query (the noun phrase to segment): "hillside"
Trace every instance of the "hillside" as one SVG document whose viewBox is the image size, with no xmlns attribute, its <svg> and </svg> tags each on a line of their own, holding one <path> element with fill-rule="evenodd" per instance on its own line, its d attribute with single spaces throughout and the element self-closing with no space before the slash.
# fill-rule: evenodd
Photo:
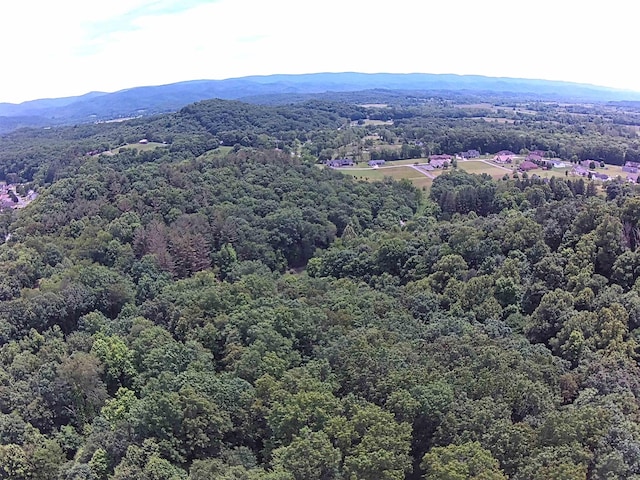
<svg viewBox="0 0 640 480">
<path fill-rule="evenodd" d="M 571 163 L 600 154 L 631 168 L 640 163 L 639 112 L 631 106 L 515 102 L 512 96 L 456 99 L 393 96 L 391 104 L 368 105 L 323 99 L 284 105 L 259 105 L 221 99 L 192 103 L 173 113 L 121 122 L 19 130 L 0 138 L 1 191 L 38 193 L 25 208 L 12 208 L 11 194 L 0 206 L 0 396 L 0 479 L 75 480 L 427 480 L 479 478 L 494 480 L 591 480 L 640 477 L 640 185 L 622 178 L 599 181 L 573 173 L 545 178 L 513 168 L 496 178 L 462 172 L 452 161 L 427 188 L 383 176 L 377 181 L 358 181 L 320 162 L 324 158 L 388 156 L 391 165 L 401 156 L 407 169 L 416 158 L 475 148 L 493 152 L 509 148 Z"/>
<path fill-rule="evenodd" d="M 19 104 L 0 104 L 0 132 L 7 132 L 19 127 L 32 126 L 37 127 L 102 121 L 175 111 L 190 103 L 211 98 L 236 99 L 295 94 L 299 95 L 329 92 L 343 92 L 376 89 L 430 92 L 503 93 L 515 94 L 528 99 L 538 99 L 592 102 L 640 100 L 640 93 L 581 84 L 535 80 L 453 75 L 414 74 L 323 73 L 319 74 L 256 76 L 222 80 L 203 80 L 183 82 L 168 85 L 137 87 L 112 93 L 94 92 L 82 96 L 59 99 L 36 100 Z"/>
</svg>

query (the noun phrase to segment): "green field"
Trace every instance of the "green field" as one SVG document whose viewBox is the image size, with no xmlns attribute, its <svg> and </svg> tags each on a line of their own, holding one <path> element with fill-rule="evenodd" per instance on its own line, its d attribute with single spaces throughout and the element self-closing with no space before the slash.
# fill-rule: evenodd
<svg viewBox="0 0 640 480">
<path fill-rule="evenodd" d="M 410 167 L 383 167 L 374 169 L 374 168 L 364 170 L 348 169 L 342 169 L 341 171 L 346 174 L 354 176 L 354 177 L 369 180 L 381 180 L 385 177 L 390 177 L 396 180 L 399 180 L 405 178 L 412 180 L 415 178 L 418 179 L 423 178 L 429 178 Z"/>
<path fill-rule="evenodd" d="M 168 145 L 163 143 L 153 142 L 149 142 L 145 144 L 136 143 L 134 144 L 127 144 L 121 147 L 116 148 L 111 151 L 115 154 L 119 153 L 125 149 L 132 149 L 137 150 L 142 152 L 146 151 L 150 151 L 160 147 L 168 147 Z"/>
<path fill-rule="evenodd" d="M 357 167 L 338 169 L 343 173 L 361 179 L 369 181 L 379 181 L 386 177 L 390 177 L 396 180 L 407 179 L 419 188 L 429 189 L 434 180 L 409 166 L 418 163 L 426 163 L 427 159 L 411 159 L 398 161 L 388 162 L 386 166 L 377 168 L 369 168 L 365 162 L 358 163 Z M 512 177 L 514 166 L 508 166 L 502 167 L 485 162 L 476 160 L 468 160 L 466 161 L 458 161 L 458 168 L 472 174 L 480 174 L 485 173 L 496 179 L 500 179 L 506 174 Z M 540 169 L 529 171 L 528 175 L 536 175 L 543 178 L 560 177 L 572 177 L 571 167 L 550 170 Z M 599 168 L 595 171 L 606 173 L 611 177 L 620 176 L 624 179 L 627 175 L 621 171 L 623 167 L 609 165 L 604 169 Z M 428 172 L 431 176 L 436 177 L 449 170 L 438 169 Z"/>
<path fill-rule="evenodd" d="M 476 174 L 480 174 L 484 173 L 488 174 L 494 178 L 502 178 L 506 174 L 511 175 L 512 168 L 507 167 L 501 168 L 498 166 L 490 165 L 484 162 L 480 161 L 459 161 L 458 164 L 458 168 L 464 170 L 469 173 Z"/>
</svg>

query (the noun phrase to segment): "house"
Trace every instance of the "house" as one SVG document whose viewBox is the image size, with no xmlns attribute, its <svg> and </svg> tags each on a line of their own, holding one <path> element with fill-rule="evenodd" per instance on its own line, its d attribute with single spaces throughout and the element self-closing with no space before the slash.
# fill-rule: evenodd
<svg viewBox="0 0 640 480">
<path fill-rule="evenodd" d="M 377 167 L 385 164 L 385 160 L 370 160 L 367 164 L 371 167 Z"/>
<path fill-rule="evenodd" d="M 333 168 L 337 168 L 349 166 L 353 166 L 354 165 L 354 161 L 350 159 L 342 158 L 344 159 L 339 159 L 331 160 L 327 161 L 326 164 L 327 165 Z"/>
<path fill-rule="evenodd" d="M 625 161 L 625 166 L 631 167 L 640 168 L 640 162 L 631 161 L 627 161 L 626 163 Z"/>
<path fill-rule="evenodd" d="M 524 161 L 519 165 L 519 169 L 524 172 L 525 172 L 532 170 L 537 169 L 540 167 L 538 165 L 532 162 L 528 161 Z"/>
<path fill-rule="evenodd" d="M 502 150 L 498 152 L 497 151 L 496 155 L 507 155 L 512 157 L 515 156 L 515 153 L 511 151 L 507 150 Z"/>
<path fill-rule="evenodd" d="M 561 161 L 552 161 L 552 167 L 555 168 L 566 168 L 567 164 Z"/>
<path fill-rule="evenodd" d="M 499 154 L 494 158 L 494 162 L 497 163 L 503 164 L 512 163 L 513 159 L 513 155 L 505 155 Z"/>
<path fill-rule="evenodd" d="M 546 152 L 541 150 L 534 150 L 529 153 L 531 155 L 535 155 L 539 157 L 544 157 Z"/>
<path fill-rule="evenodd" d="M 572 175 L 586 176 L 589 174 L 589 170 L 583 166 L 581 165 L 576 165 L 572 170 Z"/>
<path fill-rule="evenodd" d="M 437 168 L 443 168 L 445 164 L 450 164 L 449 160 L 443 159 L 441 159 L 430 157 L 430 161 L 429 163 L 432 167 Z"/>
<path fill-rule="evenodd" d="M 593 163 L 597 166 L 598 166 L 600 162 L 593 160 L 588 159 L 588 160 L 581 161 L 580 164 L 581 165 L 586 168 L 590 168 L 591 163 Z"/>
<path fill-rule="evenodd" d="M 603 173 L 593 172 L 591 173 L 592 177 L 592 178 L 603 181 L 607 181 L 610 180 L 610 177 Z"/>
<path fill-rule="evenodd" d="M 630 163 L 632 163 L 633 162 L 628 162 L 622 167 L 622 171 L 624 172 L 631 173 L 638 173 L 638 168 L 639 167 L 627 165 Z"/>
<path fill-rule="evenodd" d="M 480 157 L 480 152 L 477 150 L 473 150 L 473 149 L 465 152 L 461 152 L 460 155 L 463 159 L 477 158 Z"/>
<path fill-rule="evenodd" d="M 142 139 L 138 141 L 139 144 L 147 144 L 150 142 L 145 138 Z"/>
<path fill-rule="evenodd" d="M 444 154 L 440 154 L 442 155 L 430 155 L 429 158 L 430 161 L 436 160 L 451 161 L 453 157 L 450 155 Z"/>
<path fill-rule="evenodd" d="M 530 161 L 530 162 L 539 164 L 544 161 L 544 159 L 541 155 L 533 154 L 535 153 L 531 153 L 526 157 L 526 161 Z"/>
</svg>

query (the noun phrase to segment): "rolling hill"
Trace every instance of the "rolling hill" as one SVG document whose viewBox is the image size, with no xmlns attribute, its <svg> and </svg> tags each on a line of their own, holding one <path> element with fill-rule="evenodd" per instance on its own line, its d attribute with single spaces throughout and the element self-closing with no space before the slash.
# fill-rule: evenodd
<svg viewBox="0 0 640 480">
<path fill-rule="evenodd" d="M 23 127 L 39 127 L 103 121 L 175 111 L 188 104 L 209 98 L 234 99 L 244 99 L 263 102 L 271 95 L 278 102 L 287 102 L 289 98 L 329 92 L 351 92 L 376 89 L 430 92 L 464 92 L 468 93 L 489 92 L 509 93 L 533 99 L 566 100 L 588 102 L 623 101 L 640 101 L 640 93 L 590 85 L 554 81 L 488 77 L 471 75 L 407 74 L 321 73 L 315 74 L 254 76 L 221 80 L 197 80 L 157 86 L 143 86 L 110 93 L 92 92 L 80 96 L 55 99 L 39 99 L 18 104 L 0 103 L 0 133 Z"/>
</svg>

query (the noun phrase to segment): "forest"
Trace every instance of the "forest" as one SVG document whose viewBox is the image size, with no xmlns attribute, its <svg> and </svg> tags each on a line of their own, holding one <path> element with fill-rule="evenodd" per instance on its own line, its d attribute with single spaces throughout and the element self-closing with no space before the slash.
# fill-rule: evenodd
<svg viewBox="0 0 640 480">
<path fill-rule="evenodd" d="M 615 162 L 636 158 L 640 148 L 632 123 L 640 118 L 633 106 L 533 104 L 510 106 L 513 123 L 492 122 L 477 116 L 477 99 L 428 98 L 398 97 L 384 107 L 350 102 L 346 93 L 341 101 L 324 98 L 288 104 L 253 105 L 219 100 L 199 102 L 172 114 L 123 122 L 16 131 L 0 139 L 2 178 L 28 183 L 40 196 L 24 209 L 0 211 L 0 412 L 0 478 L 48 480 L 440 480 L 640 479 L 640 186 L 627 182 L 595 183 L 583 178 L 490 177 L 452 169 L 436 178 L 429 190 L 418 189 L 406 180 L 361 181 L 321 165 L 321 156 L 336 157 L 375 130 L 392 145 L 412 145 L 423 153 L 454 153 L 464 148 L 552 150 L 560 157 L 583 156 Z M 494 103 L 481 117 L 504 118 L 509 98 Z M 371 123 L 387 114 L 394 124 Z"/>
</svg>

